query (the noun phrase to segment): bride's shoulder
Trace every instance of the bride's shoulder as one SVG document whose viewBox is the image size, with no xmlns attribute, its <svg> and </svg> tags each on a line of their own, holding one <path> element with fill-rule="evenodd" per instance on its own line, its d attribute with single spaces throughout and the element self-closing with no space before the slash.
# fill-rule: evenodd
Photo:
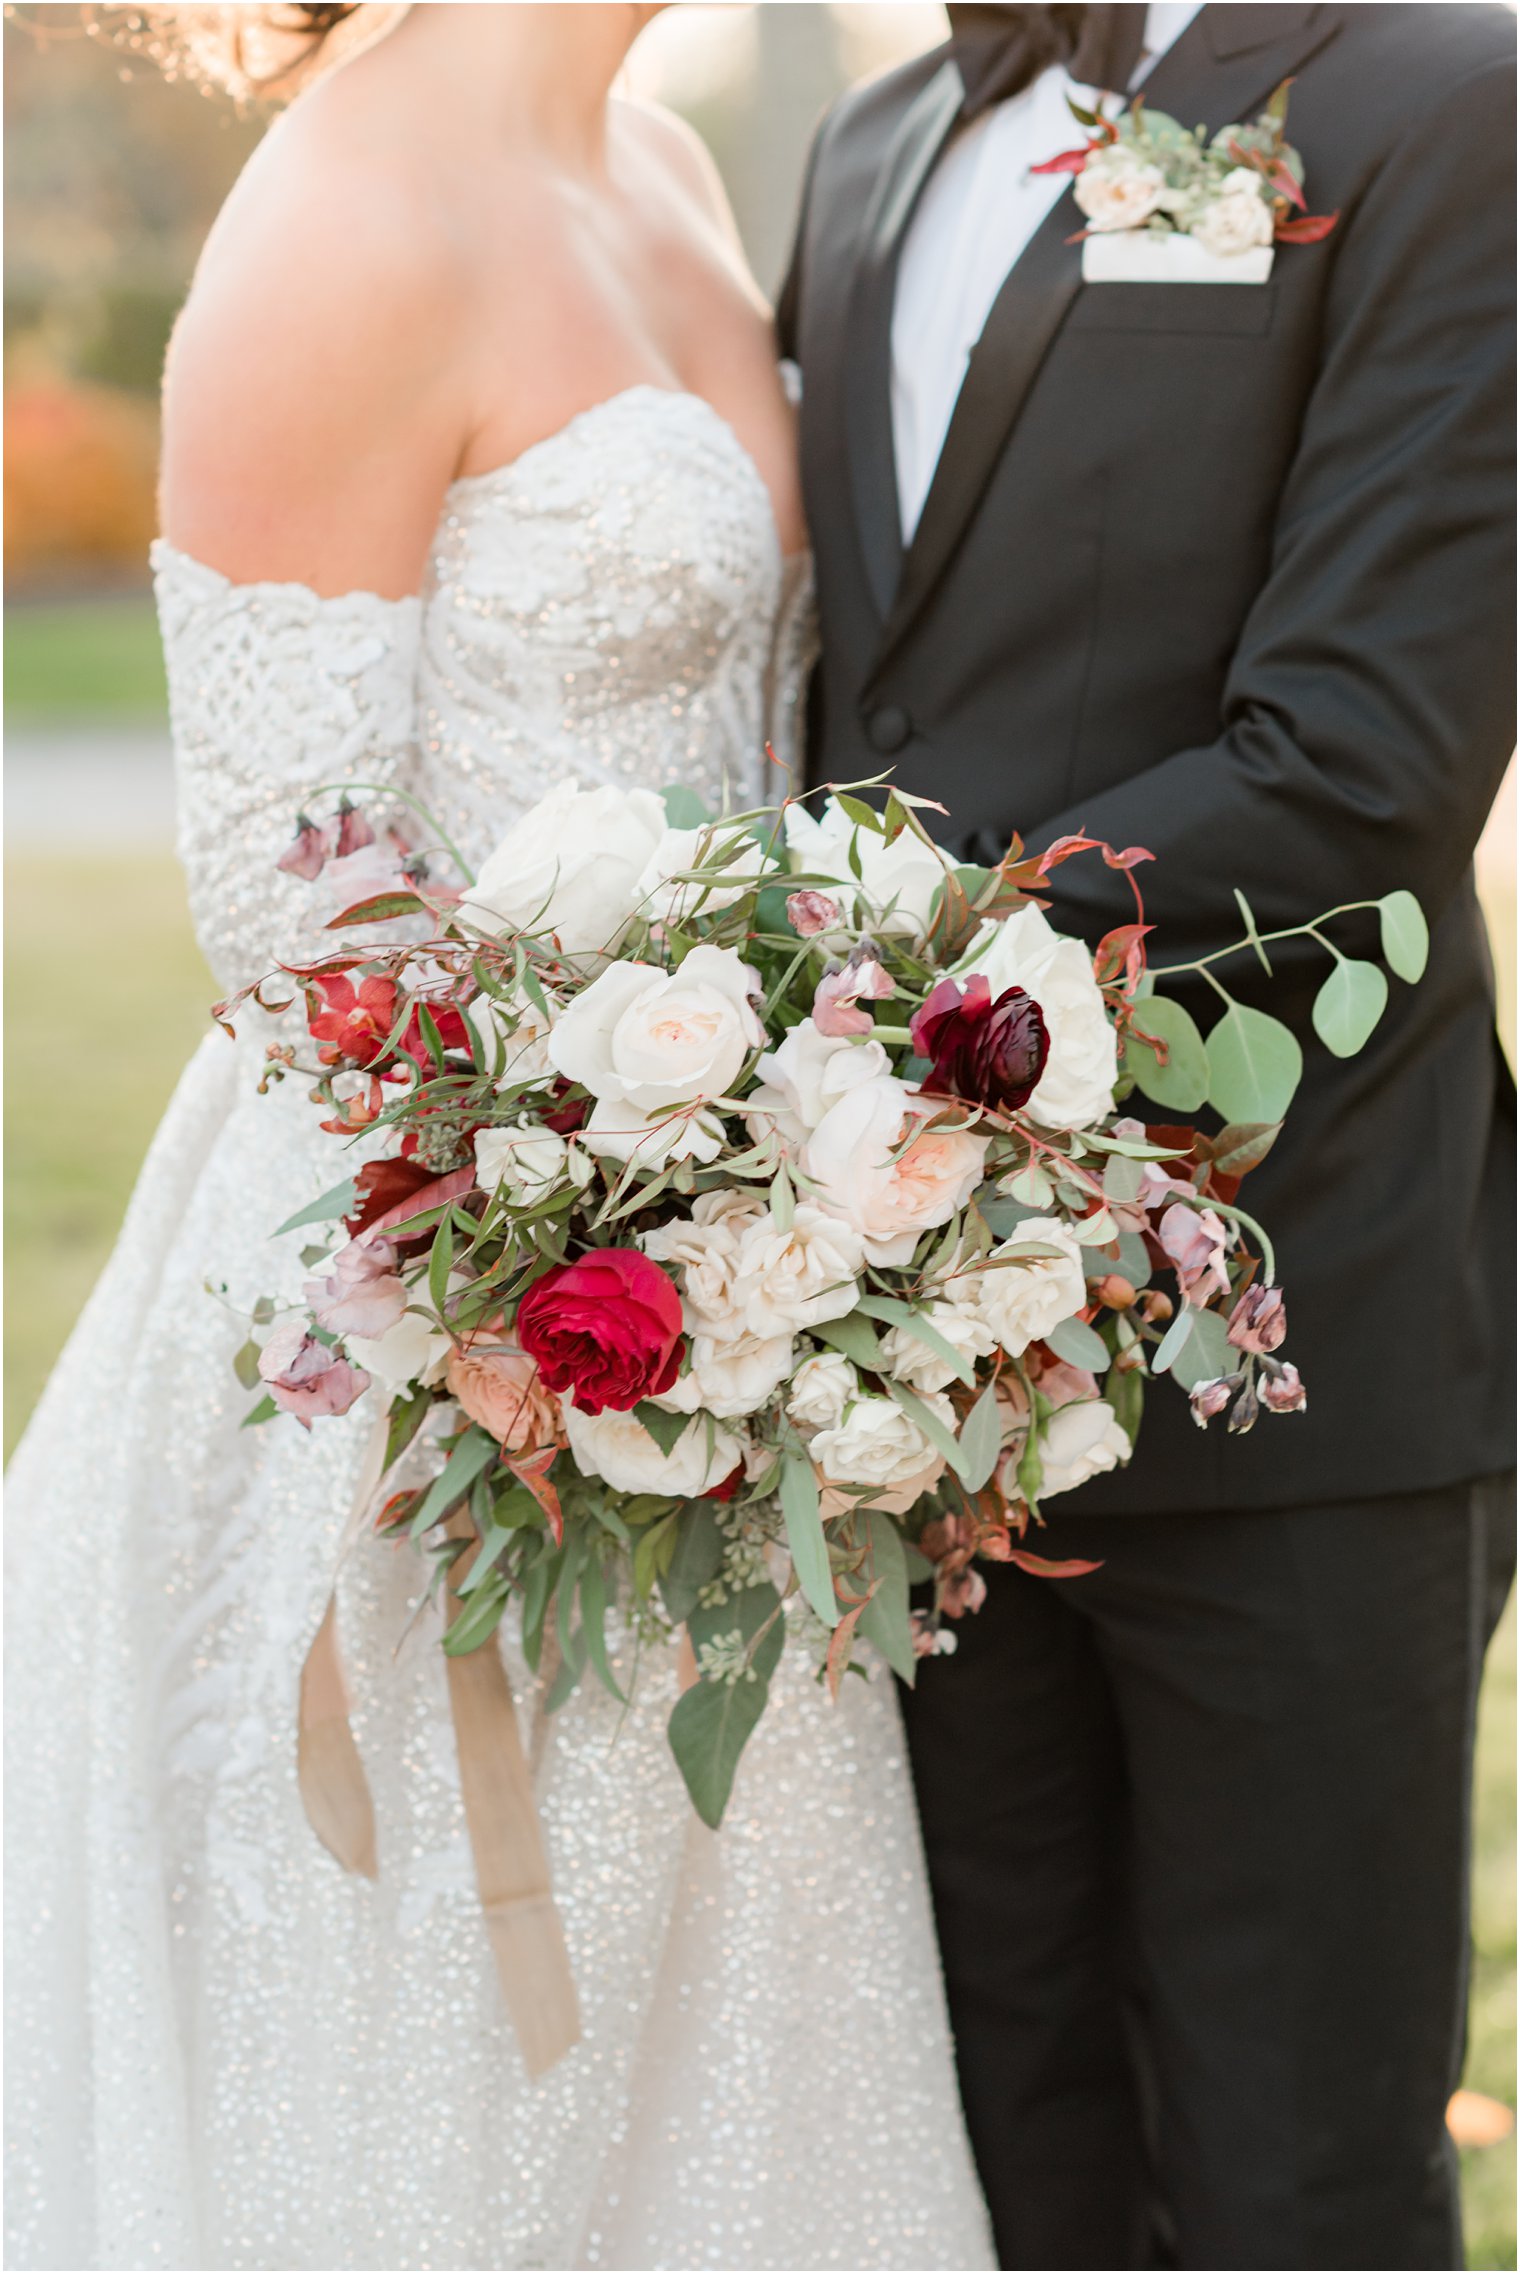
<svg viewBox="0 0 1520 2274">
<path fill-rule="evenodd" d="M 273 128 L 242 175 L 209 238 L 169 348 L 164 395 L 163 523 L 175 543 L 235 578 L 364 585 L 396 596 L 415 587 L 466 417 L 454 394 L 477 281 L 428 167 L 339 132 L 313 132 L 299 104 Z M 390 511 L 377 515 L 371 494 L 383 463 Z"/>
</svg>

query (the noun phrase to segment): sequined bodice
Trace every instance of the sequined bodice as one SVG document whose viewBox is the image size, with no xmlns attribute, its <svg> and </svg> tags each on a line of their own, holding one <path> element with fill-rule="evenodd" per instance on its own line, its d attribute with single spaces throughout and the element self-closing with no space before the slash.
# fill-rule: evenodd
<svg viewBox="0 0 1520 2274">
<path fill-rule="evenodd" d="M 590 782 L 687 783 L 710 803 L 752 804 L 769 794 L 764 743 L 789 755 L 807 637 L 804 580 L 782 557 L 769 495 L 748 452 L 712 406 L 693 395 L 639 385 L 595 406 L 506 466 L 451 486 L 420 597 L 392 602 L 362 592 L 325 600 L 297 584 L 236 585 L 163 542 L 154 551 L 179 773 L 179 839 L 203 952 L 229 985 L 255 975 L 300 930 L 307 908 L 273 868 L 299 803 L 330 784 L 393 783 L 410 791 L 476 865 L 513 818 L 568 773 Z"/>
</svg>

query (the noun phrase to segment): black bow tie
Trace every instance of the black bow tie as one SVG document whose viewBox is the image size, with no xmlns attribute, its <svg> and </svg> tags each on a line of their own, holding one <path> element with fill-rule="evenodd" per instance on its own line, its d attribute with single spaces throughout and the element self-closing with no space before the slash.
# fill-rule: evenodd
<svg viewBox="0 0 1520 2274">
<path fill-rule="evenodd" d="M 948 6 L 952 51 L 965 88 L 963 115 L 969 119 L 1024 89 L 1051 64 L 1062 64 L 1078 84 L 1123 94 L 1142 53 L 1147 10 L 1144 5 L 953 5 Z"/>
</svg>

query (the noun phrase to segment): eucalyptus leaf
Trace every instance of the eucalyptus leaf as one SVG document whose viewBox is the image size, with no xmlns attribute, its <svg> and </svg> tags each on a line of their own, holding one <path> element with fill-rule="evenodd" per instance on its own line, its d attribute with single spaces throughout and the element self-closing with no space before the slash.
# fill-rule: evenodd
<svg viewBox="0 0 1520 2274">
<path fill-rule="evenodd" d="M 1138 1198 L 1143 1182 L 1143 1167 L 1141 1163 L 1125 1156 L 1116 1154 L 1110 1156 L 1105 1164 L 1102 1179 L 1105 1196 L 1111 1201 L 1122 1203 L 1132 1202 Z"/>
<path fill-rule="evenodd" d="M 894 1326 L 911 1335 L 942 1360 L 961 1381 L 969 1385 L 975 1380 L 974 1368 L 929 1321 L 923 1313 L 909 1304 L 890 1297 L 867 1297 L 857 1306 L 871 1316 Z"/>
<path fill-rule="evenodd" d="M 496 1440 L 477 1427 L 472 1427 L 455 1445 L 438 1476 L 434 1478 L 411 1520 L 410 1531 L 414 1538 L 419 1536 L 467 1495 L 476 1478 L 497 1460 L 500 1450 Z"/>
<path fill-rule="evenodd" d="M 1225 1323 L 1216 1312 L 1188 1307 L 1180 1312 L 1152 1361 L 1152 1373 L 1167 1371 L 1184 1391 L 1190 1391 L 1200 1383 L 1216 1379 L 1230 1371 L 1230 1350 Z"/>
<path fill-rule="evenodd" d="M 578 1684 L 587 1662 L 587 1644 L 583 1629 L 577 1628 L 562 1648 L 561 1663 L 545 1700 L 544 1710 L 548 1715 L 557 1712 L 566 1703 Z"/>
<path fill-rule="evenodd" d="M 1061 1322 L 1042 1339 L 1057 1357 L 1072 1365 L 1094 1373 L 1104 1373 L 1109 1366 L 1111 1354 L 1102 1338 L 1092 1326 L 1073 1316 Z"/>
<path fill-rule="evenodd" d="M 276 1416 L 280 1410 L 274 1399 L 266 1394 L 250 1410 L 243 1418 L 240 1427 L 244 1428 L 260 1425 Z"/>
<path fill-rule="evenodd" d="M 1191 1113 L 1203 1104 L 1209 1093 L 1211 1060 L 1195 1021 L 1183 1005 L 1166 996 L 1149 995 L 1137 1011 L 1138 1025 L 1166 1046 L 1167 1057 L 1164 1066 L 1156 1050 L 1150 1047 L 1132 1026 L 1125 1041 L 1125 1065 L 1145 1094 L 1164 1108 Z"/>
<path fill-rule="evenodd" d="M 622 1704 L 628 1700 L 612 1674 L 605 1641 L 606 1595 L 605 1575 L 599 1557 L 593 1552 L 588 1558 L 580 1582 L 580 1601 L 582 1625 L 591 1665 L 603 1687 Z"/>
<path fill-rule="evenodd" d="M 674 783 L 666 786 L 661 793 L 668 825 L 673 829 L 682 830 L 699 829 L 714 818 L 697 793 L 686 783 Z"/>
<path fill-rule="evenodd" d="M 821 1322 L 811 1330 L 819 1339 L 829 1343 L 859 1366 L 873 1372 L 881 1372 L 885 1364 L 878 1339 L 868 1317 L 864 1316 L 859 1305 L 855 1311 L 837 1319 Z"/>
<path fill-rule="evenodd" d="M 670 1747 L 699 1817 L 714 1830 L 719 1827 L 730 1795 L 737 1766 L 745 1745 L 764 1712 L 768 1694 L 767 1684 L 755 1675 L 730 1684 L 698 1680 L 678 1700 L 667 1724 Z"/>
<path fill-rule="evenodd" d="M 255 1339 L 249 1338 L 236 1353 L 233 1360 L 234 1373 L 241 1387 L 250 1391 L 256 1389 L 260 1383 L 259 1364 L 262 1349 Z"/>
<path fill-rule="evenodd" d="M 1419 980 L 1426 967 L 1429 945 L 1428 927 L 1419 903 L 1411 892 L 1400 890 L 1386 896 L 1378 903 L 1383 957 L 1397 976 L 1411 984 Z"/>
<path fill-rule="evenodd" d="M 955 1473 L 964 1479 L 965 1457 L 961 1443 L 933 1410 L 903 1384 L 893 1381 L 885 1385 L 894 1400 L 909 1416 L 937 1451 L 941 1452 Z"/>
<path fill-rule="evenodd" d="M 305 1224 L 327 1221 L 343 1217 L 354 1211 L 357 1198 L 356 1181 L 351 1178 L 326 1192 L 282 1223 L 272 1236 L 278 1237 Z"/>
<path fill-rule="evenodd" d="M 1315 1031 L 1328 1050 L 1338 1057 L 1347 1058 L 1358 1054 L 1378 1024 L 1388 1000 L 1388 982 L 1381 968 L 1372 962 L 1340 957 L 1316 996 L 1311 1013 Z"/>
<path fill-rule="evenodd" d="M 716 1578 L 723 1562 L 724 1542 L 711 1503 L 704 1501 L 688 1502 L 676 1518 L 675 1547 L 660 1580 L 661 1595 L 668 1616 L 676 1625 L 686 1623 L 695 1611 L 700 1592 Z"/>
<path fill-rule="evenodd" d="M 1004 1188 L 1007 1196 L 1036 1211 L 1048 1208 L 1053 1194 L 1051 1180 L 1038 1161 L 1031 1160 L 1025 1167 L 1006 1180 Z"/>
<path fill-rule="evenodd" d="M 821 1621 L 831 1629 L 841 1616 L 835 1596 L 827 1544 L 821 1518 L 818 1484 L 810 1461 L 803 1455 L 788 1452 L 781 1463 L 779 1495 L 789 1550 L 804 1597 Z"/>
<path fill-rule="evenodd" d="M 467 1655 L 487 1642 L 498 1627 L 509 1597 L 509 1583 L 501 1573 L 493 1573 L 485 1584 L 471 1594 L 447 1629 L 443 1642 L 444 1652 L 452 1658 Z"/>
<path fill-rule="evenodd" d="M 989 1383 L 970 1410 L 962 1424 L 959 1441 L 963 1460 L 962 1480 L 969 1492 L 979 1491 L 990 1479 L 996 1467 L 1002 1448 L 1002 1421 L 994 1384 Z"/>
<path fill-rule="evenodd" d="M 1209 1035 L 1207 1045 L 1210 1070 L 1209 1102 L 1226 1122 L 1274 1122 L 1282 1119 L 1302 1077 L 1302 1052 L 1295 1035 L 1280 1021 L 1254 1009 L 1233 1002 Z"/>
<path fill-rule="evenodd" d="M 856 1632 L 878 1650 L 891 1668 L 909 1687 L 913 1685 L 918 1667 L 911 1640 L 908 1569 L 904 1543 L 896 1521 L 882 1510 L 864 1511 L 871 1547 L 871 1575 L 877 1582 L 876 1591 L 859 1616 Z"/>
</svg>

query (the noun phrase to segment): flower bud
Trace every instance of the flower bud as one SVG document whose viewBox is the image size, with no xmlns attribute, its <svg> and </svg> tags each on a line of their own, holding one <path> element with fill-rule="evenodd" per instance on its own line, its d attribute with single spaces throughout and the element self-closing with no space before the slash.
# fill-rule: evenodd
<svg viewBox="0 0 1520 2274">
<path fill-rule="evenodd" d="M 1271 1413 L 1291 1413 L 1305 1410 L 1307 1403 L 1306 1390 L 1296 1367 L 1290 1364 L 1273 1365 L 1261 1388 L 1261 1401 Z"/>
</svg>

